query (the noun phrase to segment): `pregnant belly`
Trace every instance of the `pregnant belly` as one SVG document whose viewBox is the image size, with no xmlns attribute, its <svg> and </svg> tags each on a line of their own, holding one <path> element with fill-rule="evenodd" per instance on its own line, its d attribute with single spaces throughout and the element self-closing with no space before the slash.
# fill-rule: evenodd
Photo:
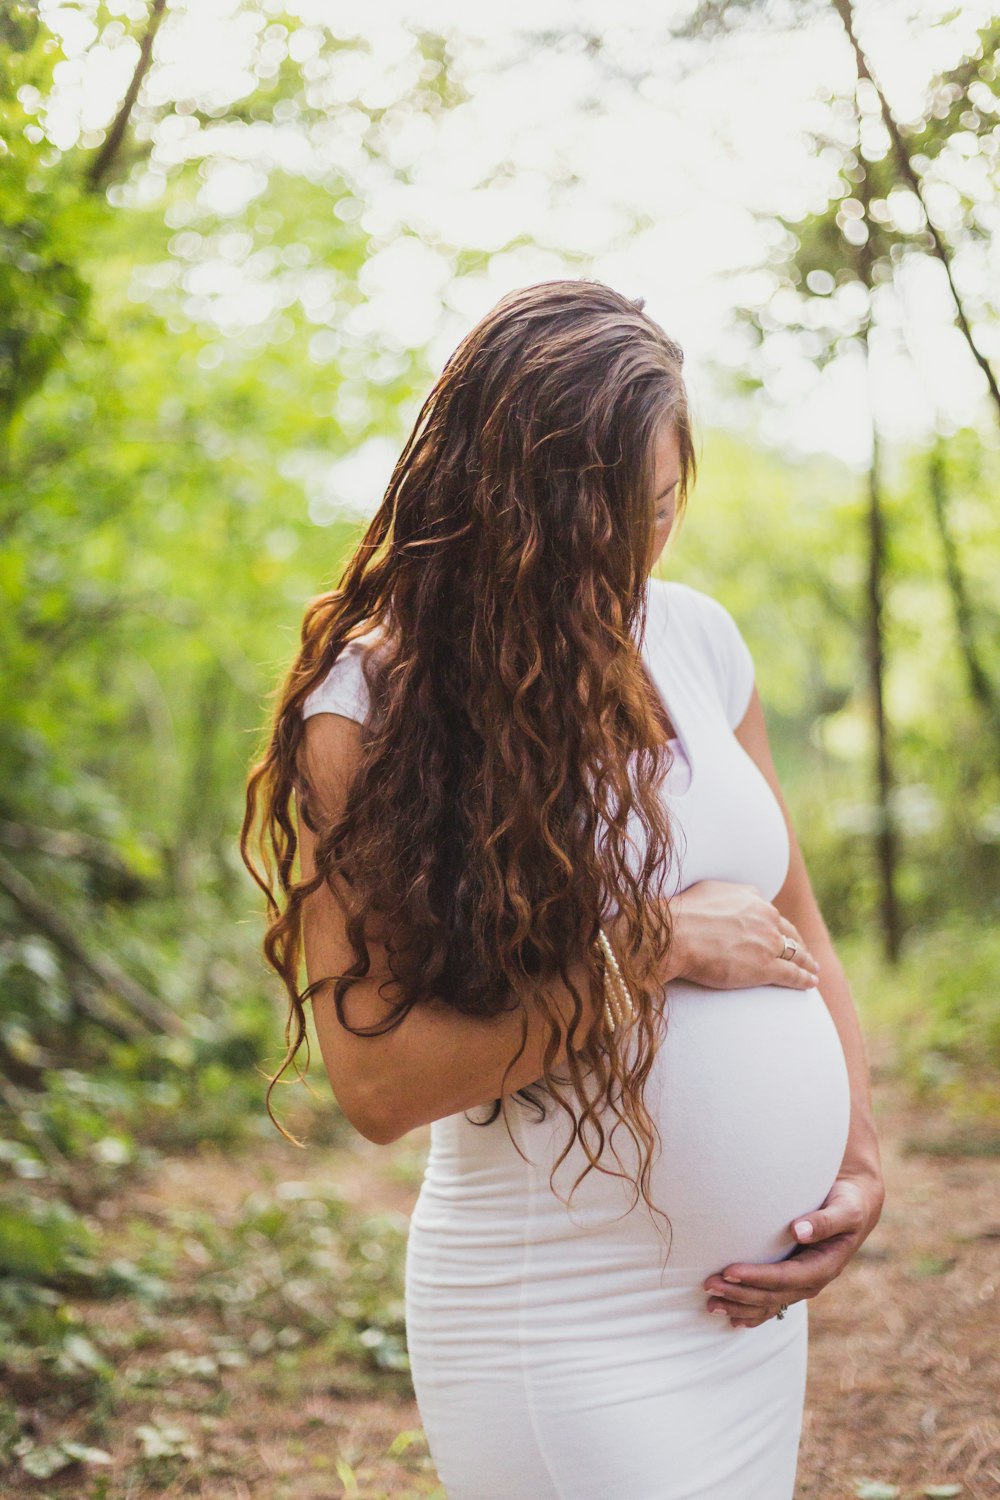
<svg viewBox="0 0 1000 1500">
<path fill-rule="evenodd" d="M 667 1033 L 650 1080 L 664 1149 L 653 1170 L 652 1195 L 675 1225 L 670 1261 L 676 1266 L 713 1267 L 732 1260 L 767 1261 L 783 1258 L 795 1244 L 790 1220 L 819 1206 L 832 1186 L 846 1146 L 850 1114 L 849 1080 L 839 1034 L 818 988 L 802 991 L 776 986 L 721 992 L 679 982 L 668 990 Z"/>
<path fill-rule="evenodd" d="M 717 991 L 678 981 L 668 987 L 667 1028 L 645 1087 L 645 1100 L 663 1139 L 651 1169 L 650 1196 L 671 1221 L 669 1268 L 684 1279 L 704 1276 L 735 1260 L 759 1263 L 783 1258 L 797 1244 L 790 1229 L 791 1220 L 820 1206 L 835 1179 L 846 1146 L 850 1113 L 849 1077 L 834 1021 L 818 989 L 802 991 L 776 986 Z M 635 1190 L 594 1170 L 579 1183 L 568 1209 L 543 1194 L 535 1198 L 536 1231 L 567 1234 L 566 1216 L 578 1230 L 617 1238 L 626 1257 L 657 1231 L 642 1200 L 628 1213 Z M 566 1120 L 557 1106 L 550 1105 L 558 1119 L 539 1161 L 537 1133 L 527 1130 L 529 1152 L 546 1178 L 567 1137 Z M 587 1159 L 578 1142 L 556 1172 L 555 1186 L 564 1200 Z M 620 1124 L 612 1137 L 624 1169 L 634 1175 L 639 1155 Z M 668 1234 L 663 1218 L 656 1214 L 655 1225 Z"/>
</svg>

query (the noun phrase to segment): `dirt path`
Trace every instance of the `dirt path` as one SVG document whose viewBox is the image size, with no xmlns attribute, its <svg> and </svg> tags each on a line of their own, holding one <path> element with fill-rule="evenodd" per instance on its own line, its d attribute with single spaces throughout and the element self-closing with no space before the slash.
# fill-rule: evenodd
<svg viewBox="0 0 1000 1500">
<path fill-rule="evenodd" d="M 425 1129 L 386 1149 L 352 1136 L 350 1146 L 297 1151 L 276 1137 L 240 1157 L 212 1154 L 168 1159 L 139 1187 L 100 1208 L 107 1229 L 127 1251 L 136 1238 L 153 1248 L 188 1314 L 160 1322 L 127 1299 L 94 1311 L 109 1339 L 120 1338 L 123 1369 L 147 1361 L 101 1432 L 101 1442 L 113 1453 L 113 1468 L 84 1482 L 67 1474 L 43 1488 L 54 1497 L 199 1497 L 203 1500 L 443 1500 L 405 1370 L 365 1373 L 316 1336 L 298 1337 L 296 1346 L 254 1350 L 241 1304 L 201 1311 L 190 1291 L 224 1267 L 234 1283 L 259 1271 L 288 1279 L 287 1267 L 266 1240 L 239 1228 L 253 1195 L 335 1194 L 352 1218 L 387 1213 L 402 1235 L 418 1190 L 429 1133 Z M 937 1495 L 993 1500 L 1000 1494 L 1000 1323 L 997 1318 L 1000 1238 L 1000 1157 L 981 1135 L 981 1154 L 947 1152 L 947 1128 L 913 1105 L 878 1063 L 878 1047 L 872 1049 L 876 1108 L 889 1187 L 883 1220 L 842 1277 L 810 1304 L 810 1367 L 796 1500 L 891 1500 Z M 149 1422 L 178 1423 L 196 1440 L 198 1458 L 143 1467 L 137 1434 Z M 199 1377 L 197 1361 L 220 1349 L 219 1329 L 248 1344 L 250 1357 Z M 293 1222 L 283 1255 L 308 1230 L 306 1214 Z M 397 1302 L 398 1266 L 377 1295 Z"/>
<path fill-rule="evenodd" d="M 994 1500 L 1000 1492 L 1000 1157 L 988 1135 L 978 1137 L 983 1155 L 958 1154 L 947 1149 L 964 1141 L 909 1101 L 876 1066 L 873 1090 L 887 1184 L 887 1199 L 881 1221 L 844 1273 L 810 1304 L 810 1364 L 797 1500 L 834 1500 L 866 1493 L 859 1481 L 883 1482 L 885 1491 L 872 1487 L 872 1500 L 899 1490 L 901 1500 L 935 1493 Z M 977 1144 L 965 1134 L 964 1151 Z"/>
</svg>

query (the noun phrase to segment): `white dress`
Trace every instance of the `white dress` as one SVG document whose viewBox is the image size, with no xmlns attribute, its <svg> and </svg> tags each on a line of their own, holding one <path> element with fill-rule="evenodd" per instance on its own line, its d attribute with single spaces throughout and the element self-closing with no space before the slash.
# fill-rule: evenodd
<svg viewBox="0 0 1000 1500">
<path fill-rule="evenodd" d="M 429 1158 L 410 1226 L 405 1271 L 405 1313 L 412 1381 L 430 1452 L 449 1500 L 792 1500 L 805 1392 L 808 1318 L 805 1300 L 754 1328 L 733 1328 L 725 1316 L 709 1313 L 702 1282 L 729 1263 L 778 1261 L 794 1248 L 791 1221 L 821 1205 L 843 1160 L 850 1115 L 849 1079 L 838 1033 L 819 990 L 769 986 L 720 991 L 677 980 L 664 990 L 668 1026 L 644 1092 L 664 1143 L 652 1166 L 651 1195 L 673 1228 L 665 1270 L 664 1219 L 653 1218 L 630 1184 L 593 1169 L 576 1188 L 569 1208 L 549 1187 L 550 1171 L 567 1138 L 568 1118 L 551 1100 L 547 1118 L 509 1098 L 508 1120 L 527 1162 L 514 1150 L 502 1117 L 484 1128 L 485 1106 L 432 1122 Z M 754 664 L 737 625 L 719 601 L 680 582 L 651 579 L 643 657 L 678 737 L 679 754 L 664 787 L 678 845 L 675 889 L 709 878 L 751 883 L 772 900 L 786 878 L 789 849 L 782 813 L 764 777 L 731 733 L 749 706 Z M 359 665 L 364 638 L 350 647 L 302 709 L 364 718 L 366 698 Z M 588 1160 L 577 1142 L 555 1177 L 563 1201 Z M 626 1171 L 639 1160 L 622 1126 L 613 1141 Z"/>
</svg>

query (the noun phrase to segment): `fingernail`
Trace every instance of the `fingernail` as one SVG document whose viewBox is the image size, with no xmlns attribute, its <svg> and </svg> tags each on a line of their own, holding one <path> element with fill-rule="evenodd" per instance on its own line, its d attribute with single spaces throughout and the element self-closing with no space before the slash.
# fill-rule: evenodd
<svg viewBox="0 0 1000 1500">
<path fill-rule="evenodd" d="M 726 1308 L 722 1306 L 714 1306 L 708 1309 L 712 1314 L 726 1314 Z"/>
<path fill-rule="evenodd" d="M 733 1284 L 741 1284 L 741 1278 L 734 1275 L 723 1273 L 723 1280 Z"/>
<path fill-rule="evenodd" d="M 807 1240 L 812 1238 L 813 1234 L 813 1227 L 810 1221 L 805 1220 L 795 1222 L 793 1226 L 794 1231 L 798 1238 Z"/>
</svg>

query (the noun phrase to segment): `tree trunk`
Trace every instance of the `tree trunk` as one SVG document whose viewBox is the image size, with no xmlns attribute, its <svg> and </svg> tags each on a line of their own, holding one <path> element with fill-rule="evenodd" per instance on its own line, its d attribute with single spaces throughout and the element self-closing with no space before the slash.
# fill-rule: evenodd
<svg viewBox="0 0 1000 1500">
<path fill-rule="evenodd" d="M 873 410 L 872 425 L 872 455 L 869 473 L 868 536 L 868 567 L 866 585 L 866 650 L 874 739 L 874 773 L 878 819 L 876 834 L 876 854 L 879 876 L 880 921 L 885 957 L 893 965 L 899 960 L 901 947 L 901 921 L 896 889 L 898 860 L 898 849 L 892 799 L 893 783 L 887 718 L 884 697 L 885 663 L 884 630 L 884 591 L 886 568 L 886 533 L 881 486 L 880 443 Z M 863 344 L 866 363 L 870 358 L 866 329 Z"/>
<path fill-rule="evenodd" d="M 858 249 L 858 266 L 868 294 L 868 311 L 860 342 L 865 363 L 871 428 L 871 459 L 868 478 L 866 612 L 865 638 L 874 744 L 874 778 L 878 821 L 875 844 L 879 881 L 879 906 L 884 955 L 891 965 L 898 961 L 901 948 L 901 922 L 897 891 L 898 847 L 892 794 L 894 785 L 884 691 L 885 674 L 884 597 L 887 562 L 886 533 L 881 480 L 881 450 L 875 400 L 870 341 L 873 314 L 874 258 L 872 241 L 871 186 L 861 149 L 859 116 L 858 121 L 858 162 L 862 169 L 856 192 L 864 208 L 868 238 Z"/>
<path fill-rule="evenodd" d="M 986 718 L 992 743 L 1000 753 L 1000 701 L 979 653 L 973 613 L 959 559 L 957 545 L 948 516 L 948 489 L 942 445 L 938 442 L 931 451 L 928 463 L 928 484 L 934 517 L 943 555 L 947 582 L 951 598 L 959 648 L 965 667 L 970 693 Z"/>
</svg>

